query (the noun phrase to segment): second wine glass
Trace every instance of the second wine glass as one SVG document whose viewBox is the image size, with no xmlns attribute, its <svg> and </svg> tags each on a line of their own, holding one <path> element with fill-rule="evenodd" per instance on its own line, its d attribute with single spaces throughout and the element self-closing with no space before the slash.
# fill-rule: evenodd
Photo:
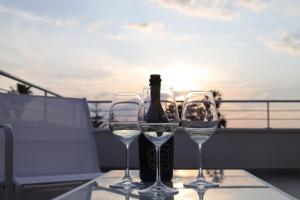
<svg viewBox="0 0 300 200">
<path fill-rule="evenodd" d="M 179 124 L 178 114 L 175 99 L 172 88 L 165 86 L 152 86 L 150 87 L 144 87 L 142 95 L 142 105 L 139 114 L 139 121 L 140 127 L 143 133 L 147 139 L 155 145 L 156 153 L 155 157 L 156 163 L 156 180 L 154 184 L 148 188 L 138 192 L 142 195 L 151 196 L 162 198 L 168 196 L 173 195 L 178 193 L 178 191 L 163 184 L 161 180 L 160 157 L 160 148 L 165 142 L 171 138 Z"/>
<path fill-rule="evenodd" d="M 182 126 L 185 132 L 189 134 L 190 138 L 197 143 L 199 150 L 199 166 L 198 177 L 193 181 L 184 185 L 187 187 L 194 187 L 202 188 L 213 187 L 218 186 L 218 183 L 210 182 L 206 180 L 203 174 L 201 158 L 201 152 L 202 144 L 208 140 L 212 134 L 216 131 L 218 124 L 218 116 L 214 98 L 211 92 L 193 91 L 187 93 L 184 100 L 183 104 L 182 117 Z"/>
<path fill-rule="evenodd" d="M 113 133 L 121 142 L 125 144 L 126 148 L 126 167 L 125 174 L 121 182 L 111 185 L 109 187 L 124 189 L 131 189 L 138 188 L 142 186 L 139 182 L 133 182 L 130 176 L 129 171 L 129 149 L 130 145 L 141 133 L 138 122 L 138 112 L 140 108 L 141 103 L 141 99 L 139 94 L 133 93 L 118 93 L 114 95 L 112 104 L 110 109 L 109 120 L 109 124 L 111 129 Z"/>
</svg>

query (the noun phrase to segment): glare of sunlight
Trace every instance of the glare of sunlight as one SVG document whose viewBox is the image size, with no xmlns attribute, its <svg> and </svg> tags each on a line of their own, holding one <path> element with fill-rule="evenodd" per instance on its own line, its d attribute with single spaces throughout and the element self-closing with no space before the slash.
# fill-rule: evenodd
<svg viewBox="0 0 300 200">
<path fill-rule="evenodd" d="M 199 90 L 203 90 L 207 85 L 210 80 L 213 76 L 213 71 L 206 67 L 197 66 L 189 64 L 174 64 L 166 67 L 156 68 L 153 73 L 157 73 L 161 75 L 163 85 L 168 85 L 172 86 L 175 91 Z"/>
</svg>

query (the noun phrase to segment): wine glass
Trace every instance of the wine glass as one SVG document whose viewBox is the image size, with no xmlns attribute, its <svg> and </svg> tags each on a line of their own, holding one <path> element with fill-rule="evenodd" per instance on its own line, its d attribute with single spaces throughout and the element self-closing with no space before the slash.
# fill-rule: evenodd
<svg viewBox="0 0 300 200">
<path fill-rule="evenodd" d="M 200 188 L 215 187 L 219 185 L 216 183 L 207 181 L 204 177 L 203 172 L 201 165 L 202 164 L 201 159 L 201 148 L 203 143 L 207 141 L 210 137 L 216 130 L 218 126 L 218 116 L 214 98 L 211 92 L 191 91 L 186 94 L 183 104 L 182 119 L 182 126 L 185 132 L 189 134 L 190 138 L 198 144 L 199 150 L 199 166 L 198 177 L 193 181 L 183 185 L 187 187 Z"/>
<path fill-rule="evenodd" d="M 198 195 L 199 199 L 200 200 L 204 200 L 204 198 L 205 194 L 208 189 L 206 188 L 196 188 L 198 189 L 195 188 L 196 191 Z"/>
<path fill-rule="evenodd" d="M 155 88 L 147 86 L 143 88 L 142 99 L 142 103 L 141 108 L 139 114 L 139 121 L 140 127 L 143 133 L 147 139 L 155 145 L 156 155 L 155 154 L 156 162 L 156 180 L 154 184 L 148 188 L 139 191 L 139 194 L 142 195 L 149 196 L 157 198 L 162 198 L 168 196 L 173 195 L 178 193 L 178 191 L 163 184 L 161 180 L 160 157 L 160 149 L 161 145 L 165 143 L 174 133 L 179 124 L 178 112 L 177 111 L 176 103 L 172 88 L 167 86 L 163 86 Z"/>
<path fill-rule="evenodd" d="M 126 167 L 125 174 L 121 182 L 114 184 L 109 186 L 113 188 L 126 189 L 130 189 L 142 187 L 140 183 L 134 182 L 132 180 L 129 173 L 129 149 L 130 145 L 141 133 L 138 122 L 138 112 L 140 108 L 141 103 L 141 99 L 139 94 L 133 93 L 129 93 L 121 92 L 123 93 L 118 93 L 114 95 L 109 115 L 109 125 L 113 133 L 121 142 L 125 144 L 126 148 Z"/>
</svg>

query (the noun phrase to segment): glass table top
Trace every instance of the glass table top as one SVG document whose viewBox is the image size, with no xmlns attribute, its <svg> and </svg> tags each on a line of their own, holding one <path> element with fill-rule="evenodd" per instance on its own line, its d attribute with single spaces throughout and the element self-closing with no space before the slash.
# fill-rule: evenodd
<svg viewBox="0 0 300 200">
<path fill-rule="evenodd" d="M 206 178 L 219 183 L 219 187 L 209 189 L 205 191 L 198 191 L 194 189 L 186 188 L 182 184 L 193 180 L 197 175 L 197 170 L 175 170 L 172 182 L 165 184 L 179 190 L 179 192 L 176 196 L 167 197 L 166 200 L 209 200 L 248 200 L 259 199 L 282 200 L 296 199 L 285 193 L 243 170 L 205 170 L 204 174 Z M 62 195 L 56 198 L 56 200 L 99 200 L 103 199 L 108 200 L 118 200 L 123 199 L 127 200 L 134 199 L 147 200 L 152 198 L 141 196 L 138 195 L 138 190 L 128 191 L 117 190 L 109 187 L 109 185 L 120 181 L 124 174 L 124 171 L 120 170 L 115 170 L 105 174 Z M 138 174 L 140 173 L 136 170 L 132 170 L 130 173 L 134 181 L 139 181 Z M 150 186 L 152 183 L 145 183 L 145 187 Z"/>
</svg>

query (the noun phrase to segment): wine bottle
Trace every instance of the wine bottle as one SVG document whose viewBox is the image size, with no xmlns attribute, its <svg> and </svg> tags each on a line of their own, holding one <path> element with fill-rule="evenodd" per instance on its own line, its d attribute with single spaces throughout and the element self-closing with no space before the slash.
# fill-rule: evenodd
<svg viewBox="0 0 300 200">
<path fill-rule="evenodd" d="M 142 133 L 139 137 L 139 149 L 140 171 L 140 179 L 145 182 L 154 182 L 156 178 L 156 160 L 155 147 Z M 150 76 L 151 100 L 149 109 L 145 117 L 146 122 L 151 123 L 169 123 L 168 119 L 165 114 L 161 105 L 160 98 L 160 94 L 161 82 L 160 75 L 154 74 Z M 161 146 L 161 160 L 160 164 L 161 174 L 161 180 L 166 182 L 171 180 L 173 176 L 173 163 L 174 135 L 170 139 Z"/>
</svg>

